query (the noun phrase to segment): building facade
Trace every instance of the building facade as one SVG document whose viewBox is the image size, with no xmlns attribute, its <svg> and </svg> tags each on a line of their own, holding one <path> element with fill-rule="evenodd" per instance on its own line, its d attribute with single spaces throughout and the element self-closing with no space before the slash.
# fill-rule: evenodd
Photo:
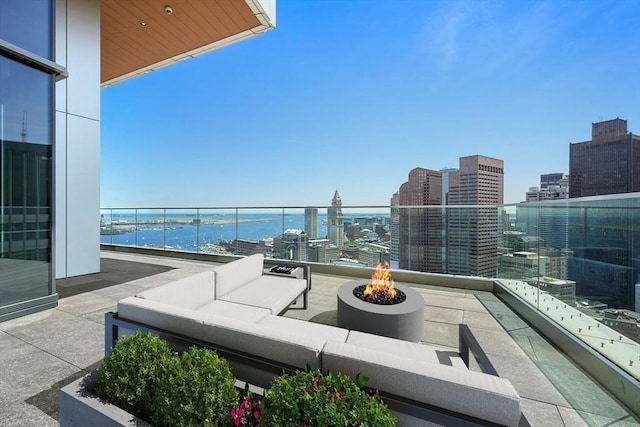
<svg viewBox="0 0 640 427">
<path fill-rule="evenodd" d="M 318 209 L 313 207 L 307 207 L 304 212 L 305 230 L 306 234 L 309 239 L 318 239 Z"/>
<path fill-rule="evenodd" d="M 440 206 L 442 202 L 442 174 L 438 171 L 422 168 L 415 168 L 409 172 L 407 181 L 401 185 L 399 192 L 399 268 L 408 270 L 428 272 L 443 272 L 442 265 L 442 230 L 444 225 L 441 207 L 431 208 L 425 206 Z"/>
<path fill-rule="evenodd" d="M 139 2 L 71 0 L 0 1 L 0 198 L 0 321 L 54 307 L 58 301 L 55 279 L 100 272 L 100 186 L 100 92 L 101 88 L 259 34 L 275 26 L 275 0 L 231 0 L 234 9 L 211 8 L 201 2 L 185 2 L 173 6 L 183 17 L 198 16 L 219 24 L 195 33 L 189 19 L 170 19 L 164 4 L 155 9 L 140 6 Z M 147 20 L 155 23 L 154 32 L 146 32 L 141 28 Z M 173 34 L 189 34 L 189 38 L 175 38 Z"/>
<path fill-rule="evenodd" d="M 592 124 L 592 139 L 588 141 L 570 144 L 569 198 L 636 192 L 640 191 L 640 136 L 628 132 L 626 120 L 618 118 Z"/>
<path fill-rule="evenodd" d="M 447 218 L 447 273 L 488 277 L 497 277 L 498 235 L 502 232 L 498 228 L 501 223 L 498 218 L 501 214 L 499 206 L 503 204 L 503 186 L 504 166 L 502 160 L 479 155 L 459 158 L 459 170 L 449 174 L 449 188 Z M 477 207 L 484 204 L 488 207 Z"/>
<path fill-rule="evenodd" d="M 390 265 L 393 270 L 399 268 L 399 227 L 400 219 L 399 196 L 399 192 L 395 192 L 390 199 Z"/>
</svg>

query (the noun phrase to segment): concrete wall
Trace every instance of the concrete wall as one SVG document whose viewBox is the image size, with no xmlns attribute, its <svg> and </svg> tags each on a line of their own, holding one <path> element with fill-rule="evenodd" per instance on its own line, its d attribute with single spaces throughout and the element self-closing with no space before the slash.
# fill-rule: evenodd
<svg viewBox="0 0 640 427">
<path fill-rule="evenodd" d="M 100 188 L 100 2 L 96 0 L 56 0 L 56 31 L 55 62 L 66 67 L 69 77 L 56 84 L 55 115 L 56 136 L 55 147 L 55 213 L 54 222 L 55 266 L 56 279 L 98 272 L 100 268 L 99 245 Z"/>
</svg>

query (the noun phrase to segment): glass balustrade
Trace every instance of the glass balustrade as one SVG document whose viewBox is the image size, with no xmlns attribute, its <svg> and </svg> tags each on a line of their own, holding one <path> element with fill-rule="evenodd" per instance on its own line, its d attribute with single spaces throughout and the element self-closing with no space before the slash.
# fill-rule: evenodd
<svg viewBox="0 0 640 427">
<path fill-rule="evenodd" d="M 394 269 L 495 278 L 497 283 L 633 376 L 640 380 L 640 315 L 637 311 L 640 293 L 640 193 L 498 206 L 365 206 L 166 208 L 149 209 L 127 208 L 106 208 L 101 210 L 101 243 L 213 254 L 246 255 L 262 253 L 269 258 L 360 267 L 375 267 L 379 262 L 388 261 Z"/>
</svg>

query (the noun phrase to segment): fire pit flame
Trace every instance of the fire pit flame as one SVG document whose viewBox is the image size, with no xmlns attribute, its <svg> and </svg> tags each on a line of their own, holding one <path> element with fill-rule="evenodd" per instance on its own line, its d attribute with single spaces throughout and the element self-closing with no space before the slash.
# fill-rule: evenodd
<svg viewBox="0 0 640 427">
<path fill-rule="evenodd" d="M 389 263 L 385 261 L 384 263 L 378 263 L 376 270 L 372 276 L 372 282 L 367 284 L 364 290 L 364 296 L 370 296 L 374 297 L 379 294 L 383 294 L 392 299 L 396 297 L 396 290 L 394 286 L 394 283 L 390 276 L 391 270 Z"/>
</svg>

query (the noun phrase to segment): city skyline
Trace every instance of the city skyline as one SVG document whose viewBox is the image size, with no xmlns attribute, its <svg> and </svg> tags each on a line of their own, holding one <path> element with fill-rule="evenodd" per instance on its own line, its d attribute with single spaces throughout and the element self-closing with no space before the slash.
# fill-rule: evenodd
<svg viewBox="0 0 640 427">
<path fill-rule="evenodd" d="M 455 166 L 459 157 L 479 154 L 504 160 L 504 203 L 523 201 L 528 188 L 537 185 L 541 173 L 569 173 L 569 144 L 590 139 L 591 123 L 619 117 L 628 121 L 629 132 L 640 133 L 640 4 L 633 1 L 580 3 L 580 9 L 570 2 L 372 2 L 326 2 L 293 2 L 281 0 L 277 4 L 277 28 L 257 37 L 102 90 L 101 205 L 106 207 L 129 206 L 325 206 L 328 195 L 339 189 L 346 205 L 386 205 L 413 168 L 439 169 Z"/>
</svg>

